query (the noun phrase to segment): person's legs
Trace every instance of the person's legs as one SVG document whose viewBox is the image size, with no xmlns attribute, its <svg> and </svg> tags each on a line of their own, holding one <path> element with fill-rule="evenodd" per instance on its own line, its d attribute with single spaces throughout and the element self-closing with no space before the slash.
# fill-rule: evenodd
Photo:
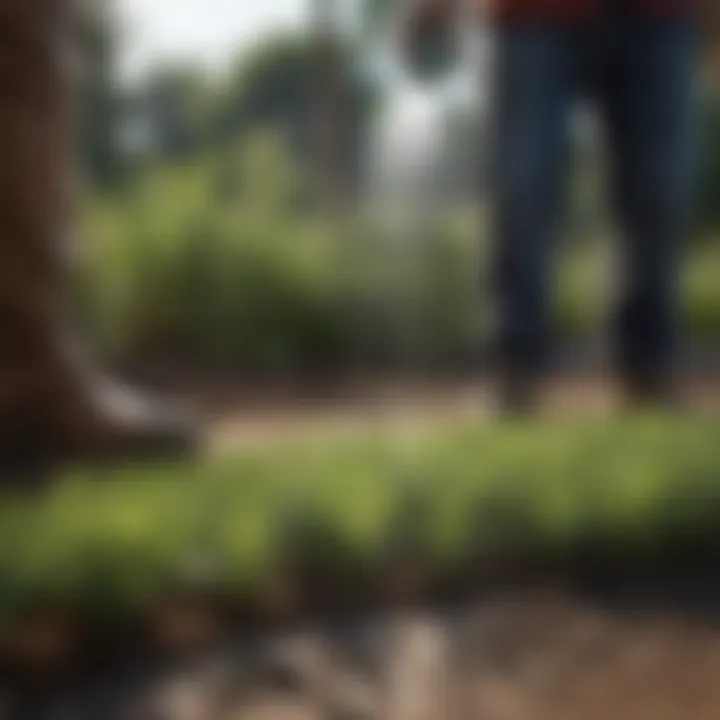
<svg viewBox="0 0 720 720">
<path fill-rule="evenodd" d="M 682 242 L 687 229 L 691 198 L 693 155 L 695 30 L 691 24 L 666 22 L 626 28 L 617 36 L 617 52 L 602 91 L 611 141 L 614 191 L 621 232 L 623 281 L 616 319 L 616 336 L 619 370 L 629 392 L 652 399 L 670 390 L 677 345 L 677 306 Z"/>
<path fill-rule="evenodd" d="M 498 31 L 494 76 L 493 135 L 491 143 L 490 191 L 493 195 L 492 247 L 492 278 L 496 317 L 496 360 L 501 381 L 522 394 L 532 391 L 545 363 L 549 347 L 549 263 L 556 226 L 558 198 L 571 105 L 576 93 L 579 71 L 577 39 L 572 31 L 540 27 L 505 27 Z M 518 397 L 520 403 L 531 399 Z"/>
</svg>

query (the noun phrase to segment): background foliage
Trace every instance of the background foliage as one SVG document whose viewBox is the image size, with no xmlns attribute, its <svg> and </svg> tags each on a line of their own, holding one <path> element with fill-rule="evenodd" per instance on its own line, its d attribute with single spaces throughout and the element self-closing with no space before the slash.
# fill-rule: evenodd
<svg viewBox="0 0 720 720">
<path fill-rule="evenodd" d="M 366 218 L 357 223 L 330 223 L 319 213 L 315 159 L 322 152 L 317 143 L 317 48 L 310 38 L 289 35 L 268 39 L 237 61 L 226 75 L 209 77 L 198 66 L 159 66 L 130 88 L 116 83 L 117 26 L 110 11 L 98 13 L 88 29 L 91 74 L 83 133 L 83 155 L 91 183 L 87 207 L 87 259 L 79 287 L 81 312 L 107 354 L 126 361 L 159 356 L 208 367 L 278 371 L 353 365 L 361 362 L 454 364 L 474 354 L 489 311 L 481 289 L 486 275 L 482 224 L 463 203 L 476 195 L 474 188 L 459 188 L 455 206 L 410 236 Z M 691 336 L 704 344 L 714 342 L 720 323 L 720 291 L 715 279 L 720 269 L 720 95 L 709 83 L 704 96 L 698 203 L 686 293 L 686 315 Z M 612 287 L 602 228 L 580 221 L 565 251 L 558 300 L 559 333 L 574 340 L 600 335 Z M 381 85 L 370 86 L 353 72 L 340 78 L 346 86 L 342 162 L 357 182 L 362 178 L 363 138 L 367 139 L 374 108 L 383 102 Z M 366 38 L 386 22 L 395 6 L 385 1 L 368 4 Z M 473 127 L 473 118 L 449 118 L 450 126 Z M 577 179 L 575 194 L 583 194 L 583 181 Z M 348 44 L 343 53 L 360 52 Z"/>
</svg>

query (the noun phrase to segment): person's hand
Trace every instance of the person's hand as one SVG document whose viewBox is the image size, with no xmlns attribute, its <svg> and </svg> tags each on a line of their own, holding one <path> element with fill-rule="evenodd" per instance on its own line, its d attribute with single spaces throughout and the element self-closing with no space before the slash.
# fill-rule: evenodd
<svg viewBox="0 0 720 720">
<path fill-rule="evenodd" d="M 405 51 L 411 54 L 416 46 L 422 45 L 424 40 L 439 33 L 445 33 L 452 24 L 457 10 L 458 0 L 409 0 L 402 19 L 401 40 Z"/>
<path fill-rule="evenodd" d="M 456 49 L 455 27 L 460 3 L 459 0 L 411 0 L 402 22 L 400 43 L 405 61 L 416 74 L 425 75 L 434 75 L 444 71 L 454 56 Z"/>
</svg>

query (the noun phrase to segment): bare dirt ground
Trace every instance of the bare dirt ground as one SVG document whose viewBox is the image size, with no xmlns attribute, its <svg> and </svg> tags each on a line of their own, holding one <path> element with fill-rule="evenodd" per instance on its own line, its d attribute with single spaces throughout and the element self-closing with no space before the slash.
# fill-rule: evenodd
<svg viewBox="0 0 720 720">
<path fill-rule="evenodd" d="M 711 619 L 661 609 L 636 611 L 542 592 L 513 593 L 436 611 L 400 611 L 352 621 L 316 623 L 268 636 L 236 638 L 225 647 L 189 662 L 149 663 L 86 680 L 81 690 L 57 692 L 44 706 L 36 693 L 25 703 L 24 714 L 16 708 L 7 720 L 44 719 L 103 720 L 690 720 L 717 720 L 720 716 L 720 630 Z"/>
<path fill-rule="evenodd" d="M 279 384 L 273 387 L 211 386 L 197 387 L 190 395 L 192 401 L 210 421 L 212 446 L 215 452 L 226 453 L 238 448 L 290 440 L 300 440 L 318 437 L 344 437 L 366 432 L 422 432 L 454 420 L 475 420 L 491 423 L 496 417 L 491 384 L 484 378 L 452 378 L 443 380 L 412 379 L 358 380 L 329 388 L 303 388 Z M 548 381 L 544 394 L 541 418 L 583 417 L 588 418 L 610 418 L 622 411 L 623 405 L 615 384 L 604 376 L 569 376 Z M 715 416 L 720 410 L 720 371 L 687 378 L 682 390 L 689 412 Z"/>
</svg>

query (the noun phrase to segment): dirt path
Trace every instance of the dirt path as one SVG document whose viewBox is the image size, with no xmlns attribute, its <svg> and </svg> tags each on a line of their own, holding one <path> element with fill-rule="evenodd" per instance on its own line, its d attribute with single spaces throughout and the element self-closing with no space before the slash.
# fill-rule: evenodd
<svg viewBox="0 0 720 720">
<path fill-rule="evenodd" d="M 318 437 L 345 437 L 379 430 L 394 433 L 422 433 L 448 421 L 476 419 L 481 422 L 491 422 L 494 418 L 492 390 L 487 381 L 463 379 L 440 381 L 385 381 L 359 382 L 334 389 L 333 393 L 313 392 L 302 393 L 290 388 L 278 388 L 270 392 L 243 388 L 205 388 L 195 393 L 194 399 L 211 420 L 214 452 L 225 453 L 241 447 Z M 605 378 L 568 377 L 549 383 L 544 394 L 543 413 L 549 417 L 611 417 L 621 406 L 614 385 Z M 714 414 L 720 412 L 720 373 L 697 378 L 686 383 L 686 392 L 694 412 Z"/>
<path fill-rule="evenodd" d="M 716 720 L 720 715 L 720 630 L 711 622 L 662 610 L 634 613 L 551 593 L 514 593 L 434 612 L 412 611 L 390 613 L 344 623 L 321 623 L 270 636 L 229 640 L 225 648 L 184 663 L 137 666 L 98 677 L 80 690 L 59 692 L 44 708 L 34 696 L 33 716 L 8 715 L 14 720 L 69 718 L 76 720 L 653 720 Z"/>
</svg>

